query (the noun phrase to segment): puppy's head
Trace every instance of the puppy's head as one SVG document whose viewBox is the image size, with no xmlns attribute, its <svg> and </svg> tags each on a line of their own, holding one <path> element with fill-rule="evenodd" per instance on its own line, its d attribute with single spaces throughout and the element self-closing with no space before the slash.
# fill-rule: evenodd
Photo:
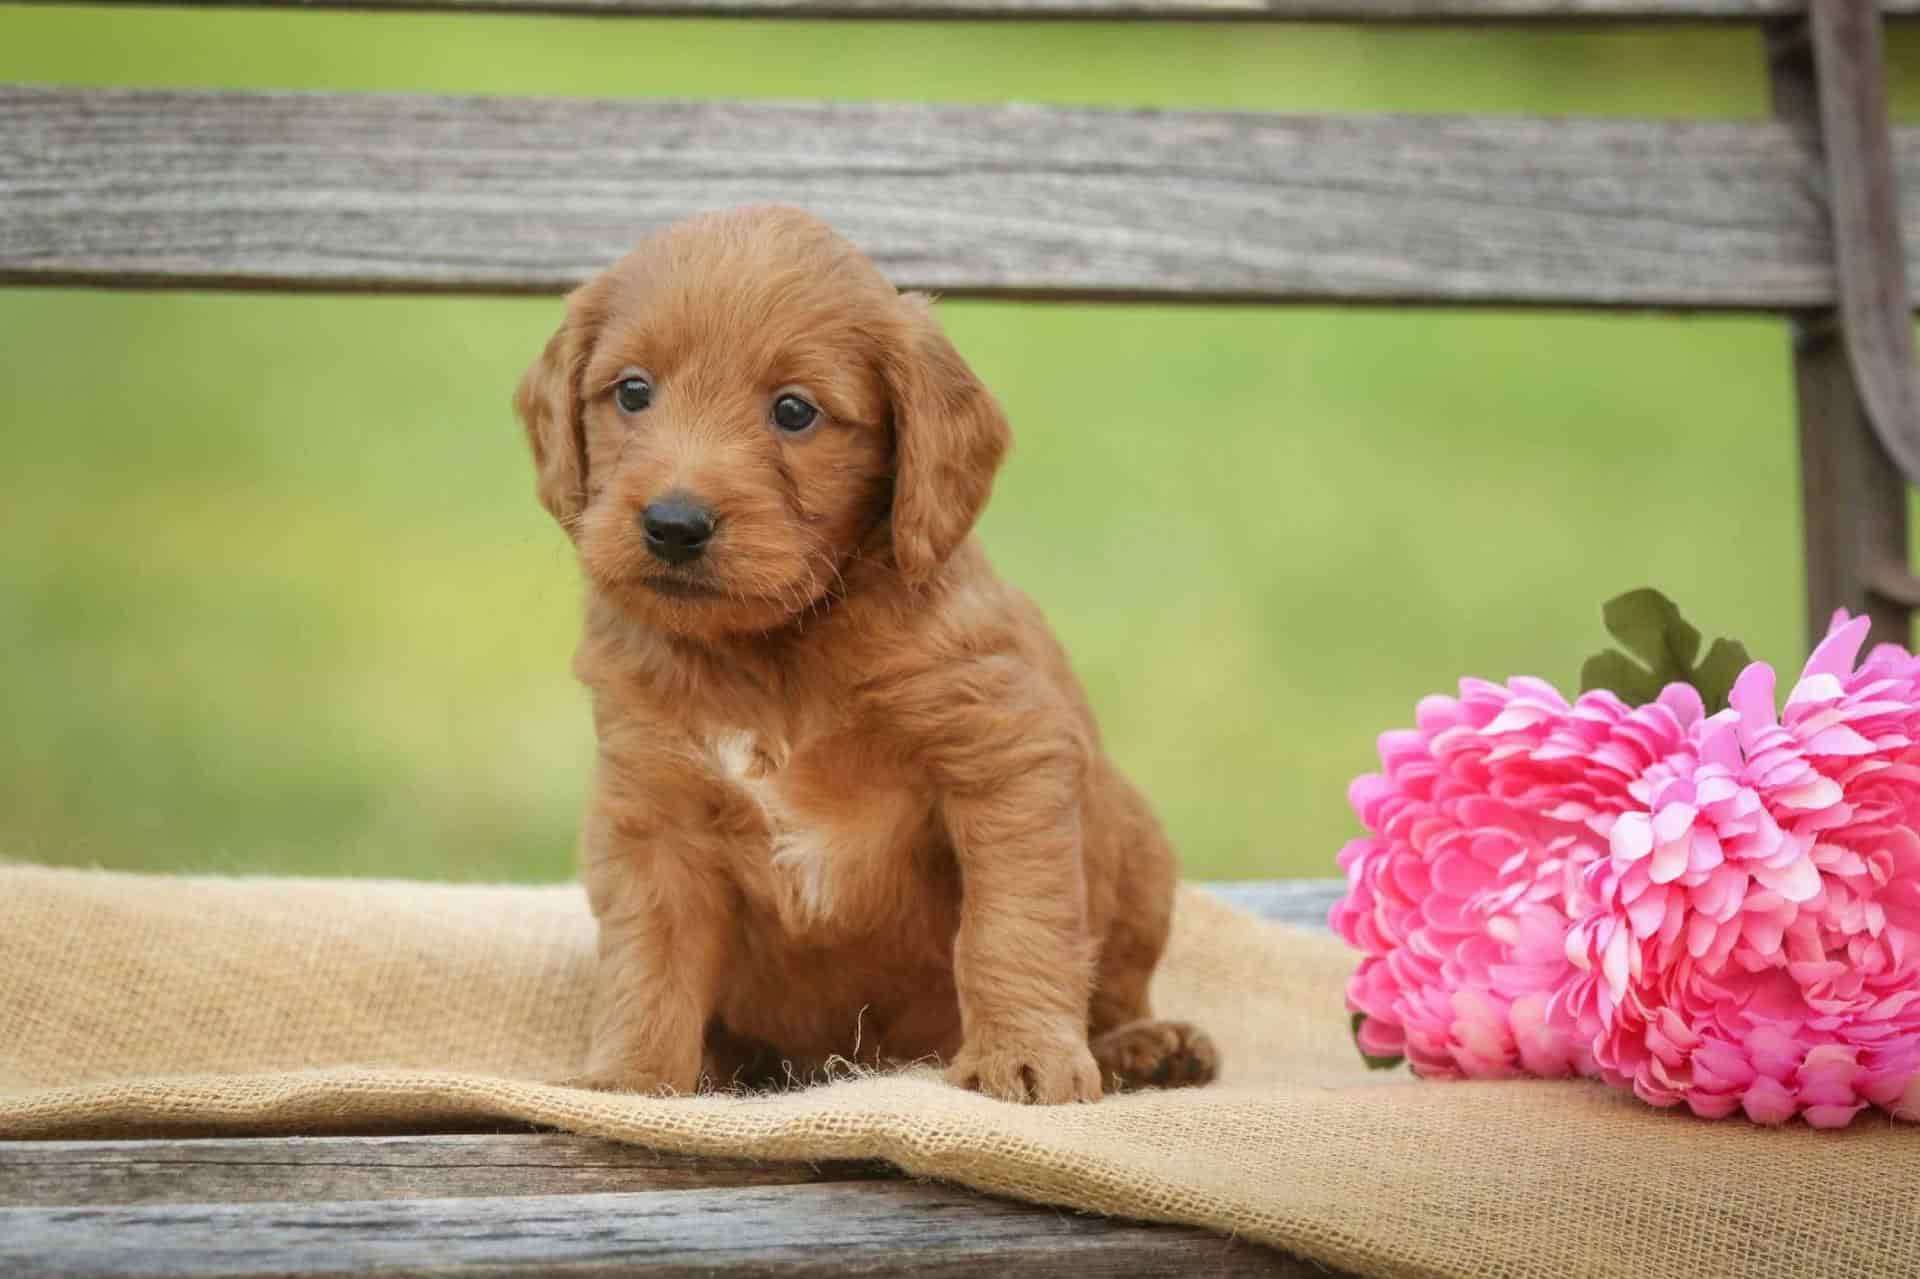
<svg viewBox="0 0 1920 1279">
<path fill-rule="evenodd" d="M 896 292 L 865 257 L 821 222 L 797 210 L 773 207 L 701 215 L 656 234 L 568 298 L 566 319 L 521 382 L 514 403 L 532 446 L 541 501 L 573 538 L 592 584 L 632 613 L 676 634 L 715 636 L 775 629 L 840 592 L 856 557 L 886 561 L 890 577 L 914 586 L 930 578 L 966 537 L 984 505 L 1010 433 L 997 405 L 937 326 L 924 297 Z"/>
</svg>

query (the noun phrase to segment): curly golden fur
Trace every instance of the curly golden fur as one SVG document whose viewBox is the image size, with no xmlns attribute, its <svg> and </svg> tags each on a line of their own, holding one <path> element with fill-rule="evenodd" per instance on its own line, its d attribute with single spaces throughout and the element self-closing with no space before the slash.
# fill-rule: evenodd
<svg viewBox="0 0 1920 1279">
<path fill-rule="evenodd" d="M 861 254 L 818 220 L 791 208 L 752 208 L 699 216 L 658 233 L 568 297 L 564 322 L 522 380 L 515 402 L 536 459 L 539 499 L 572 537 L 589 591 L 575 671 L 591 692 L 599 750 L 582 840 L 584 878 L 600 929 L 600 990 L 586 1084 L 670 1092 L 813 1075 L 837 1058 L 877 1065 L 938 1058 L 954 1081 L 1006 1100 L 1095 1100 L 1105 1087 L 1206 1082 L 1216 1072 L 1212 1044 L 1192 1026 L 1151 1020 L 1147 990 L 1167 934 L 1175 865 L 1150 807 L 1105 756 L 1084 694 L 1036 607 L 996 577 L 970 535 L 1011 437 L 1001 409 L 939 328 L 924 297 L 897 292 Z"/>
</svg>

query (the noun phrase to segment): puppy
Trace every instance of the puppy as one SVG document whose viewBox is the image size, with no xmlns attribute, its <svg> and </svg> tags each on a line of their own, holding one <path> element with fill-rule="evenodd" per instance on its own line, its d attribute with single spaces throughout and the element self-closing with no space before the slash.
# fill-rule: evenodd
<svg viewBox="0 0 1920 1279">
<path fill-rule="evenodd" d="M 659 1093 L 809 1077 L 838 1059 L 874 1066 L 937 1059 L 953 1082 L 1008 1101 L 1094 1101 L 1105 1088 L 1203 1083 L 1217 1071 L 1212 1043 L 1191 1025 L 1152 1020 L 1147 985 L 1166 938 L 1176 872 L 1151 809 L 1104 754 L 1085 696 L 1035 605 L 996 578 L 971 534 L 1010 439 L 1003 413 L 936 324 L 925 297 L 897 292 L 860 253 L 821 222 L 795 209 L 764 207 L 703 215 L 662 230 L 567 298 L 565 320 L 521 382 L 514 402 L 534 454 L 539 499 L 574 541 L 589 593 L 574 670 L 591 692 L 599 748 L 582 838 L 583 875 L 599 930 L 599 985 L 586 1085 Z"/>
</svg>

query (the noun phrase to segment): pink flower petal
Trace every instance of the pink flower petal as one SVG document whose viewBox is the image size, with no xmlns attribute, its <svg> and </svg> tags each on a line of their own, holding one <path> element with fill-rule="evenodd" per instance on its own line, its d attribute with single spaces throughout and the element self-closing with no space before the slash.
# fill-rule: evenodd
<svg viewBox="0 0 1920 1279">
<path fill-rule="evenodd" d="M 1718 839 L 1711 831 L 1697 826 L 1689 837 L 1686 870 L 1690 882 L 1697 882 L 1705 877 L 1706 873 L 1723 864 L 1725 859 Z"/>
<path fill-rule="evenodd" d="M 1669 883 L 1679 878 L 1687 869 L 1692 845 L 1689 839 L 1678 839 L 1671 842 L 1660 844 L 1653 852 L 1648 871 L 1650 880 L 1657 884 Z"/>
<path fill-rule="evenodd" d="M 1749 873 L 1740 866 L 1722 865 L 1711 873 L 1704 884 L 1691 890 L 1691 900 L 1695 910 L 1717 922 L 1725 922 L 1739 913 L 1744 903 L 1745 890 L 1749 880 Z"/>
<path fill-rule="evenodd" d="M 1509 733 L 1532 727 L 1549 719 L 1549 712 L 1514 702 L 1508 706 L 1491 722 L 1480 731 L 1489 735 Z"/>
<path fill-rule="evenodd" d="M 1747 666 L 1737 678 L 1729 696 L 1730 709 L 1738 716 L 1737 729 L 1741 744 L 1751 749 L 1759 739 L 1763 730 L 1777 723 L 1774 710 L 1775 678 L 1773 669 L 1764 662 L 1755 662 Z"/>
<path fill-rule="evenodd" d="M 1778 953 L 1785 925 L 1775 916 L 1765 912 L 1745 915 L 1742 926 L 1743 939 L 1759 956 L 1768 957 Z"/>
<path fill-rule="evenodd" d="M 1743 767 L 1739 732 L 1741 722 L 1737 713 L 1731 709 L 1720 713 L 1703 722 L 1699 732 L 1696 748 L 1702 761 L 1731 773 L 1737 772 Z"/>
<path fill-rule="evenodd" d="M 1669 803 L 1654 816 L 1652 822 L 1652 833 L 1658 843 L 1670 843 L 1678 840 L 1688 832 L 1698 814 L 1697 808 L 1685 803 Z"/>
<path fill-rule="evenodd" d="M 1794 1115 L 1795 1103 L 1792 1093 L 1776 1080 L 1761 1075 L 1747 1088 L 1741 1099 L 1741 1104 L 1748 1118 L 1756 1124 L 1777 1125 L 1784 1123 Z"/>
<path fill-rule="evenodd" d="M 1721 926 L 1709 916 L 1703 913 L 1696 913 L 1687 921 L 1687 951 L 1696 960 L 1709 952 Z"/>
<path fill-rule="evenodd" d="M 1609 991 L 1616 1001 L 1623 998 L 1626 990 L 1629 970 L 1629 933 L 1624 929 L 1616 930 L 1606 945 L 1602 957 L 1602 970 Z"/>
<path fill-rule="evenodd" d="M 1668 892 L 1664 889 L 1655 889 L 1644 894 L 1628 908 L 1628 916 L 1634 937 L 1649 937 L 1659 931 L 1667 911 Z"/>
<path fill-rule="evenodd" d="M 1802 678 L 1792 689 L 1787 699 L 1787 707 L 1802 706 L 1809 703 L 1830 702 L 1844 697 L 1844 689 L 1839 679 L 1832 674 L 1822 673 Z"/>
<path fill-rule="evenodd" d="M 1691 1112 L 1699 1118 L 1714 1120 L 1725 1118 L 1740 1107 L 1741 1099 L 1739 1093 L 1708 1093 L 1695 1088 L 1687 1093 L 1686 1102 Z"/>
<path fill-rule="evenodd" d="M 1837 725 L 1819 732 L 1806 742 L 1804 748 L 1809 755 L 1826 756 L 1855 756 L 1872 754 L 1875 749 L 1875 744 L 1846 725 Z"/>
<path fill-rule="evenodd" d="M 1667 711 L 1673 718 L 1675 726 L 1682 729 L 1700 720 L 1704 715 L 1704 706 L 1697 691 L 1690 684 L 1668 684 L 1657 697 L 1655 705 Z"/>
<path fill-rule="evenodd" d="M 1626 813 L 1615 822 L 1610 839 L 1610 849 L 1614 857 L 1624 861 L 1634 861 L 1651 853 L 1654 844 L 1652 824 L 1649 816 L 1639 813 Z"/>
<path fill-rule="evenodd" d="M 1842 677 L 1851 673 L 1856 659 L 1871 627 L 1871 617 L 1863 616 L 1842 621 L 1837 616 L 1829 632 L 1814 649 L 1802 671 L 1802 679 L 1823 675 Z"/>
<path fill-rule="evenodd" d="M 1776 797 L 1777 802 L 1788 808 L 1806 810 L 1823 808 L 1838 803 L 1843 795 L 1838 783 L 1824 777 L 1816 776 L 1804 784 L 1789 790 L 1782 790 Z"/>
<path fill-rule="evenodd" d="M 1740 788 L 1732 777 L 1722 771 L 1710 776 L 1703 777 L 1696 785 L 1696 802 L 1703 807 L 1723 802 L 1737 794 Z"/>
<path fill-rule="evenodd" d="M 1765 887 L 1791 902 L 1800 903 L 1809 901 L 1818 896 L 1821 889 L 1821 879 L 1819 871 L 1810 857 L 1802 855 L 1782 869 L 1772 869 L 1763 863 L 1754 865 L 1752 869 L 1753 878 Z"/>
<path fill-rule="evenodd" d="M 1845 1128 L 1864 1106 L 1864 1101 L 1845 1105 L 1824 1104 L 1808 1106 L 1803 1113 L 1803 1117 L 1810 1127 L 1825 1129 Z"/>
</svg>

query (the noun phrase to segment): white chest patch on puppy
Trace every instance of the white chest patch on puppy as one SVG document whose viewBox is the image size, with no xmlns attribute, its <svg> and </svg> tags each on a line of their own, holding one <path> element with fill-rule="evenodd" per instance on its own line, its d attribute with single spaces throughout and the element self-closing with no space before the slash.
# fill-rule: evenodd
<svg viewBox="0 0 1920 1279">
<path fill-rule="evenodd" d="M 784 801 L 779 788 L 779 768 L 783 762 L 761 749 L 753 734 L 739 731 L 712 736 L 707 743 L 707 752 L 717 774 L 749 795 L 761 809 L 771 836 L 771 861 L 780 881 L 783 915 L 798 924 L 822 921 L 829 915 L 832 903 L 830 876 L 831 844 L 825 832 L 802 821 Z"/>
</svg>

